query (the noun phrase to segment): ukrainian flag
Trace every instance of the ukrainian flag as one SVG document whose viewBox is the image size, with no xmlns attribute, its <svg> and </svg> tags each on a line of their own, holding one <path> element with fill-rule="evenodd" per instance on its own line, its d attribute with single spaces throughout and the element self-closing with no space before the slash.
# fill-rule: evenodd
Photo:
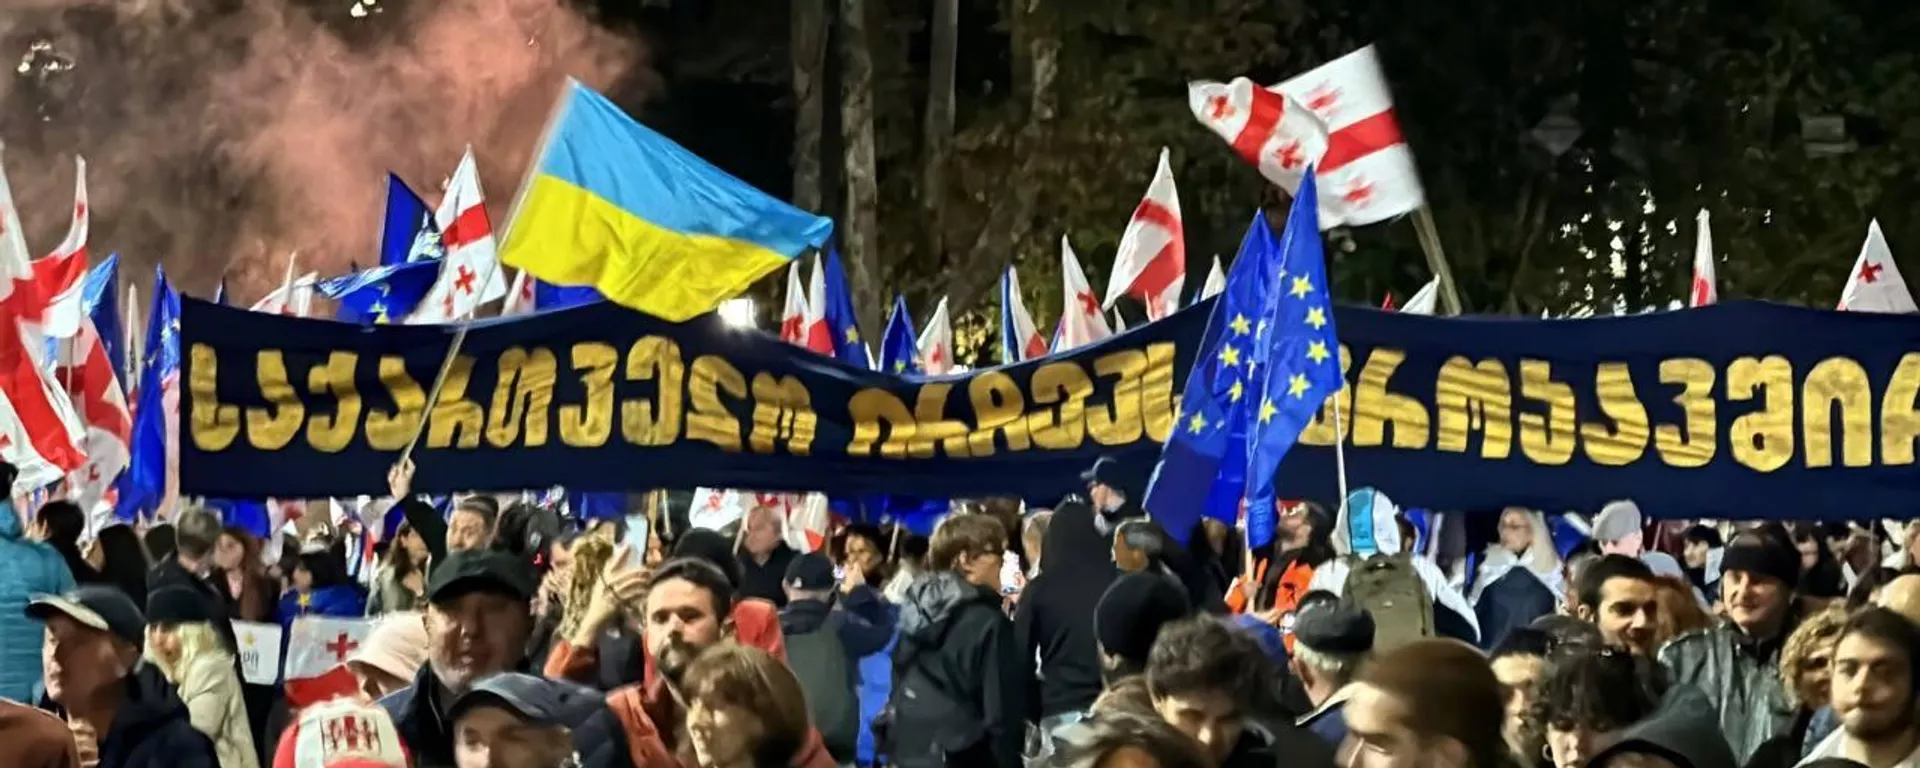
<svg viewBox="0 0 1920 768">
<path fill-rule="evenodd" d="M 667 320 L 682 321 L 706 312 L 830 236 L 833 222 L 779 201 L 742 182 L 632 119 L 606 98 L 571 79 L 516 206 L 501 259 L 546 282 L 564 286 L 592 286 L 611 301 Z"/>
</svg>

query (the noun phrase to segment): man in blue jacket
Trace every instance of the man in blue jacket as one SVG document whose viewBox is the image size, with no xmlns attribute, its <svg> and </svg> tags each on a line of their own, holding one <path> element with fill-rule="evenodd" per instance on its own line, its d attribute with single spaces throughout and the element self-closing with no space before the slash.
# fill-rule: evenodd
<svg viewBox="0 0 1920 768">
<path fill-rule="evenodd" d="M 860 659 L 886 647 L 894 631 L 894 617 L 876 591 L 867 582 L 859 565 L 850 565 L 837 579 L 832 562 L 817 553 L 795 555 L 786 569 L 783 586 L 788 602 L 779 614 L 789 662 L 806 693 L 809 711 L 831 755 L 844 765 L 854 762 L 859 734 L 860 707 L 858 695 Z"/>
<path fill-rule="evenodd" d="M 63 593 L 74 586 L 73 576 L 61 555 L 49 545 L 26 537 L 26 527 L 19 512 L 10 501 L 0 500 L 0 561 L 11 565 L 0 571 L 0 697 L 20 701 L 33 701 L 41 672 L 42 626 L 25 615 L 26 606 L 34 596 Z M 11 488 L 18 471 L 10 464 L 0 461 L 0 487 Z"/>
</svg>

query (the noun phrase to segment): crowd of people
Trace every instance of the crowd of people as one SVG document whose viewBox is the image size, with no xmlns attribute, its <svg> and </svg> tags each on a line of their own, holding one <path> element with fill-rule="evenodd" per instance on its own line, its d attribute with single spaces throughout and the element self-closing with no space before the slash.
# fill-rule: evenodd
<svg viewBox="0 0 1920 768">
<path fill-rule="evenodd" d="M 1629 501 L 1608 505 L 1568 539 L 1540 512 L 1512 508 L 1443 534 L 1366 488 L 1331 513 L 1311 503 L 1281 505 L 1270 545 L 1249 548 L 1244 528 L 1209 520 L 1176 537 L 1138 507 L 1140 483 L 1101 461 L 1084 475 L 1088 491 L 1041 511 L 994 503 L 950 513 L 924 538 L 897 526 L 845 523 L 817 553 L 794 548 L 773 508 L 754 508 L 724 531 L 673 526 L 668 518 L 573 521 L 553 509 L 474 494 L 442 512 L 415 496 L 408 464 L 388 477 L 399 532 L 368 548 L 361 523 L 323 521 L 276 543 L 224 526 L 217 512 L 189 505 L 164 524 L 88 529 L 86 514 L 66 501 L 0 515 L 0 766 L 131 768 L 416 766 L 422 768 L 825 768 L 854 765 L 1102 768 L 1287 766 L 1361 768 L 1920 768 L 1920 565 L 1911 561 L 1920 525 L 1649 523 Z M 370 617 L 378 623 L 346 660 L 356 691 L 296 708 L 279 687 L 243 683 L 234 621 L 291 624 L 302 616 Z"/>
</svg>

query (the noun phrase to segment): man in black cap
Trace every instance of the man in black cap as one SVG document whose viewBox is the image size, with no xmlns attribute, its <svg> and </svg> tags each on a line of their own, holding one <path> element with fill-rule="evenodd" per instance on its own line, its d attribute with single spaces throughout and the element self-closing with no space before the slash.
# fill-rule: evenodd
<svg viewBox="0 0 1920 768">
<path fill-rule="evenodd" d="M 1163 626 L 1192 614 L 1192 606 L 1185 592 L 1177 583 L 1158 574 L 1136 573 L 1123 576 L 1113 582 L 1100 599 L 1094 613 L 1095 634 L 1102 660 L 1103 676 L 1109 686 L 1119 679 L 1144 672 L 1152 648 Z"/>
<path fill-rule="evenodd" d="M 84 760 L 103 768 L 214 768 L 219 764 L 212 741 L 192 726 L 188 709 L 158 669 L 139 661 L 145 633 L 145 618 L 133 601 L 116 587 L 89 584 L 58 596 L 42 596 L 29 602 L 25 615 L 46 623 L 42 655 L 46 692 L 42 707 L 66 717 Z"/>
<path fill-rule="evenodd" d="M 381 699 L 381 705 L 391 714 L 402 739 L 420 765 L 441 766 L 454 764 L 454 724 L 446 714 L 454 700 L 486 676 L 523 668 L 531 629 L 530 606 L 536 583 L 525 558 L 485 548 L 450 551 L 432 570 L 427 587 L 428 660 L 410 686 Z M 569 709 L 567 725 L 584 767 L 622 767 L 632 765 L 624 733 L 604 704 L 598 707 Z M 555 686 L 572 687 L 567 683 L 549 682 Z"/>
<path fill-rule="evenodd" d="M 866 584 L 859 569 L 850 569 L 836 581 L 833 563 L 815 552 L 796 555 L 787 567 L 783 586 L 787 602 L 779 617 L 786 644 L 787 660 L 804 690 L 810 714 L 834 760 L 847 765 L 855 761 L 859 735 L 860 706 L 858 698 L 859 659 L 883 649 L 892 636 L 895 623 L 877 591 Z"/>
<path fill-rule="evenodd" d="M 592 716 L 593 712 L 605 707 L 603 694 L 586 688 L 562 684 L 519 672 L 503 672 L 483 678 L 455 699 L 447 717 L 456 724 L 455 763 L 460 768 L 495 765 L 534 768 L 563 768 L 576 753 L 567 723 Z"/>
<path fill-rule="evenodd" d="M 1112 535 L 1114 528 L 1125 519 L 1146 516 L 1134 491 L 1135 481 L 1124 473 L 1116 460 L 1104 456 L 1097 459 L 1091 467 L 1082 473 L 1082 480 L 1087 483 L 1090 501 L 1096 513 L 1095 520 L 1098 530 L 1103 537 Z"/>
<path fill-rule="evenodd" d="M 1341 744 L 1349 734 L 1342 709 L 1351 692 L 1350 684 L 1361 665 L 1371 652 L 1376 626 L 1370 613 L 1357 607 L 1335 602 L 1302 610 L 1296 618 L 1292 656 L 1288 663 L 1289 669 L 1305 688 L 1314 710 L 1299 718 L 1296 723 L 1335 746 Z"/>
<path fill-rule="evenodd" d="M 1791 729 L 1796 710 L 1784 690 L 1777 671 L 1782 648 L 1799 621 L 1793 600 L 1800 573 L 1799 553 L 1786 540 L 1752 531 L 1736 536 L 1725 549 L 1722 561 L 1721 593 L 1725 619 L 1712 627 L 1683 635 L 1668 642 L 1657 655 L 1674 684 L 1689 684 L 1706 694 L 1719 712 L 1721 728 L 1738 761 L 1745 762 L 1766 741 Z"/>
</svg>

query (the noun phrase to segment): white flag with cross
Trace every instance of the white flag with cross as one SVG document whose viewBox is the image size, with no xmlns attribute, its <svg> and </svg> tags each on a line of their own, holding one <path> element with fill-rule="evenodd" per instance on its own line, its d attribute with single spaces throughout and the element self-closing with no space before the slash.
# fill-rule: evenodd
<svg viewBox="0 0 1920 768">
<path fill-rule="evenodd" d="M 374 619 L 303 616 L 295 619 L 291 626 L 286 652 L 284 678 L 289 681 L 319 677 L 344 664 L 350 655 L 365 639 L 376 623 Z"/>
</svg>

